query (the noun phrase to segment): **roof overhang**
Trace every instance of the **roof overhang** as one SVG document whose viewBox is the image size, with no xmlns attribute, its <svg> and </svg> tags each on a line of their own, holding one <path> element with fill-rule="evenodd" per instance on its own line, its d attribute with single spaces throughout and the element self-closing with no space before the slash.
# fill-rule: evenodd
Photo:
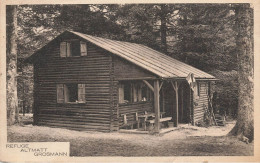
<svg viewBox="0 0 260 163">
<path fill-rule="evenodd" d="M 190 73 L 194 74 L 196 80 L 211 80 L 213 81 L 218 80 L 213 76 L 205 72 L 187 64 L 177 60 L 173 58 L 162 53 L 152 49 L 146 46 L 138 44 L 126 42 L 111 40 L 93 36 L 88 35 L 77 32 L 71 31 L 65 31 L 40 49 L 38 50 L 24 61 L 28 63 L 33 63 L 36 61 L 40 60 L 44 57 L 43 53 L 49 46 L 51 44 L 66 34 L 76 36 L 89 42 L 126 60 L 156 75 L 159 79 L 168 80 L 185 80 L 186 76 Z"/>
</svg>

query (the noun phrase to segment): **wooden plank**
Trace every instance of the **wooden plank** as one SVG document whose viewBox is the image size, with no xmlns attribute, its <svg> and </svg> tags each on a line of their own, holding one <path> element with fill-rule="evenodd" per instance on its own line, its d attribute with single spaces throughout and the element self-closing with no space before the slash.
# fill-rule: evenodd
<svg viewBox="0 0 260 163">
<path fill-rule="evenodd" d="M 166 117 L 164 118 L 160 118 L 160 122 L 164 122 L 169 121 L 173 118 L 171 117 Z M 155 120 L 148 120 L 147 122 L 151 123 L 155 123 Z"/>
<path fill-rule="evenodd" d="M 154 93 L 154 88 L 153 87 L 148 81 L 144 80 L 143 81 Z"/>
<path fill-rule="evenodd" d="M 135 65 L 134 64 L 127 61 L 118 57 L 115 56 L 113 57 L 114 69 L 116 79 L 131 79 L 129 80 L 138 79 L 156 78 L 155 75 L 148 71 Z"/>
<path fill-rule="evenodd" d="M 109 130 L 109 126 L 100 125 L 96 126 L 92 125 L 80 124 L 82 123 L 78 124 L 80 123 L 73 124 L 61 122 L 46 121 L 43 121 L 39 122 L 40 124 L 47 125 L 49 124 L 55 126 L 71 127 L 80 128 L 78 127 L 86 129 L 91 128 L 95 128 L 97 130 L 101 129 L 105 129 Z"/>
<path fill-rule="evenodd" d="M 88 121 L 88 119 L 93 120 L 100 121 L 98 120 L 103 121 L 107 121 L 109 120 L 109 116 L 103 117 L 105 116 L 97 116 L 97 114 L 92 114 L 94 115 L 89 114 L 77 115 L 78 116 L 74 115 L 70 115 L 54 114 L 53 115 L 47 114 L 43 114 L 39 113 L 39 116 L 42 118 L 46 118 L 48 119 L 50 117 L 55 119 L 56 118 L 62 118 L 68 120 L 66 119 L 70 119 L 74 118 L 76 120 L 81 119 Z"/>
<path fill-rule="evenodd" d="M 94 131 L 107 132 L 110 130 L 106 128 L 104 129 L 98 127 L 90 128 L 91 127 L 86 128 L 85 126 L 75 126 L 77 125 L 72 126 L 62 125 L 58 125 L 55 123 L 39 123 L 39 125 L 42 125 L 54 128 L 62 128 L 74 130 L 79 131 Z"/>
<path fill-rule="evenodd" d="M 127 77 L 115 77 L 115 80 L 123 81 L 128 80 L 153 80 L 157 78 L 155 77 L 133 77 L 129 78 Z"/>
</svg>

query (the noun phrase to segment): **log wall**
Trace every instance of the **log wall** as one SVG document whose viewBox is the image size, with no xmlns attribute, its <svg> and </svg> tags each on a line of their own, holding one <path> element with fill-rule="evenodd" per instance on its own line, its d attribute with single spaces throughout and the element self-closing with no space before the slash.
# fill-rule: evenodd
<svg viewBox="0 0 260 163">
<path fill-rule="evenodd" d="M 207 98 L 208 90 L 208 83 L 206 82 L 199 82 L 200 86 L 199 88 L 200 90 L 200 96 L 198 100 L 196 102 L 199 104 L 196 106 L 194 106 L 194 116 L 193 114 L 194 119 L 194 123 L 199 122 L 197 121 L 203 120 L 204 116 L 204 111 L 205 111 L 203 106 L 204 104 L 207 108 L 208 106 L 208 96 Z"/>
<path fill-rule="evenodd" d="M 114 65 L 115 79 L 119 80 L 122 79 L 130 79 L 128 80 L 138 79 L 155 78 L 155 76 L 151 73 L 146 70 L 135 65 L 129 62 L 118 57 L 115 56 L 113 57 Z"/>
<path fill-rule="evenodd" d="M 88 48 L 88 56 L 60 58 L 60 49 L 59 40 L 52 43 L 49 48 L 45 51 L 44 64 L 36 65 L 35 74 L 36 83 L 35 88 L 35 95 L 37 110 L 35 116 L 37 119 L 34 123 L 41 125 L 81 130 L 110 131 L 111 125 L 111 115 L 113 115 L 115 111 L 110 109 L 113 107 L 113 99 L 110 95 L 113 91 L 113 74 L 111 62 L 111 56 L 105 51 L 90 43 L 87 44 Z M 63 103 L 59 104 L 57 103 L 56 86 L 58 84 L 63 84 L 65 83 L 76 83 L 85 84 L 86 99 L 86 103 L 76 104 Z M 70 36 L 67 38 L 62 39 L 70 39 L 74 38 Z"/>
</svg>

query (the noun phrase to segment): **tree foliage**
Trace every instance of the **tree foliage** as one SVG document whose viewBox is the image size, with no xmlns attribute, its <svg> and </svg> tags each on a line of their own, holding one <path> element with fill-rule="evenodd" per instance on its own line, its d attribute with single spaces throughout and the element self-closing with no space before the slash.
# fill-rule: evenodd
<svg viewBox="0 0 260 163">
<path fill-rule="evenodd" d="M 180 8 L 180 18 L 179 23 L 177 29 L 177 37 L 178 39 L 176 52 L 179 58 L 184 61 L 192 65 L 205 71 L 209 71 L 217 69 L 219 70 L 226 71 L 236 70 L 236 54 L 235 50 L 236 46 L 235 41 L 235 31 L 233 30 L 234 22 L 234 12 L 229 4 L 193 4 L 191 5 L 186 5 Z"/>
<path fill-rule="evenodd" d="M 57 35 L 65 30 L 72 30 L 88 34 L 126 41 L 141 43 L 160 51 L 166 52 L 171 56 L 181 60 L 205 71 L 210 71 L 216 69 L 227 71 L 236 70 L 236 50 L 234 24 L 234 20 L 235 16 L 234 11 L 229 4 L 141 4 L 107 5 L 102 4 L 98 5 L 48 5 L 26 6 L 20 6 L 18 11 L 19 13 L 19 48 L 23 54 L 26 49 L 32 52 L 40 47 Z"/>
</svg>

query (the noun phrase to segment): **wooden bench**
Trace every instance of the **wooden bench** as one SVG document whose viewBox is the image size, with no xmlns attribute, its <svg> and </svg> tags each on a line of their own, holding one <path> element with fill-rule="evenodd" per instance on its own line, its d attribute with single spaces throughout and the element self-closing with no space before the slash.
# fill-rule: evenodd
<svg viewBox="0 0 260 163">
<path fill-rule="evenodd" d="M 123 118 L 123 126 L 120 127 L 126 127 L 130 126 L 132 130 L 134 128 L 132 127 L 136 124 L 137 124 L 137 128 L 139 128 L 139 127 L 138 112 L 134 113 L 122 114 Z M 134 114 L 134 120 L 128 120 L 127 115 L 129 115 L 130 114 Z"/>
<path fill-rule="evenodd" d="M 168 121 L 169 121 L 173 118 L 171 117 L 163 117 L 165 118 L 160 118 L 160 123 L 166 122 L 167 124 L 165 125 L 170 126 L 168 125 Z M 146 122 L 151 123 L 149 124 L 153 126 L 155 122 L 155 119 L 151 120 L 147 120 Z"/>
<path fill-rule="evenodd" d="M 160 118 L 160 122 L 166 122 L 171 120 L 173 118 L 171 117 L 163 117 L 165 118 Z M 146 121 L 152 124 L 156 123 L 155 122 L 155 119 L 151 120 L 148 120 Z"/>
</svg>

